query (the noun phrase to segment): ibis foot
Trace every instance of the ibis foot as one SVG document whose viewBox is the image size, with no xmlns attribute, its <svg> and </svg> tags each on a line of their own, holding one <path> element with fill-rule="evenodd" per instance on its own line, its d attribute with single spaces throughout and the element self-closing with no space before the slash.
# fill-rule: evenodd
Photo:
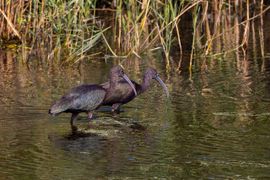
<svg viewBox="0 0 270 180">
<path fill-rule="evenodd" d="M 130 128 L 134 130 L 143 130 L 141 131 L 146 130 L 146 129 L 147 128 L 142 125 L 136 122 L 134 122 L 128 126 L 130 127 Z"/>
<path fill-rule="evenodd" d="M 73 133 L 78 131 L 78 127 L 74 125 L 72 125 L 71 128 Z"/>
</svg>

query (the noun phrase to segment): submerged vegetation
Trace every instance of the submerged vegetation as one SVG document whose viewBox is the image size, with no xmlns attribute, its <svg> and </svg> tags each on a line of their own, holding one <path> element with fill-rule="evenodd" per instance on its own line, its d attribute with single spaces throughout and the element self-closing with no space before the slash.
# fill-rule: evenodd
<svg viewBox="0 0 270 180">
<path fill-rule="evenodd" d="M 208 56 L 225 55 L 232 52 L 242 53 L 245 57 L 247 50 L 259 45 L 261 50 L 261 57 L 265 56 L 264 50 L 263 15 L 270 7 L 264 0 L 248 0 L 244 1 L 238 0 L 216 0 L 212 1 L 206 0 L 195 0 L 191 1 L 181 0 L 150 1 L 152 0 L 120 0 L 108 1 L 104 0 L 100 1 L 92 0 L 72 0 L 68 1 L 58 0 L 18 0 L 14 1 L 6 0 L 0 0 L 0 37 L 1 35 L 0 45 L 2 49 L 7 42 L 17 42 L 28 55 L 36 52 L 35 49 L 42 48 L 48 60 L 59 59 L 62 61 L 67 61 L 71 60 L 76 62 L 84 58 L 99 55 L 103 56 L 126 57 L 133 55 L 140 57 L 145 51 L 161 49 L 165 57 L 167 66 L 171 66 L 170 54 L 172 50 L 179 51 L 179 56 L 175 68 L 181 70 L 183 62 L 183 49 L 190 49 L 189 67 L 192 68 L 194 56 Z M 184 39 L 188 39 L 188 43 L 184 43 Z"/>
</svg>

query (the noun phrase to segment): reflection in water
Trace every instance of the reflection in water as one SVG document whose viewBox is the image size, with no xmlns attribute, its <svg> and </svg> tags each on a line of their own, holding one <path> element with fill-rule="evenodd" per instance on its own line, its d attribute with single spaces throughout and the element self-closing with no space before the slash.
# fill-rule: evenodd
<svg viewBox="0 0 270 180">
<path fill-rule="evenodd" d="M 47 112 L 51 104 L 69 89 L 82 83 L 98 83 L 105 82 L 110 68 L 113 64 L 106 64 L 100 61 L 82 62 L 73 66 L 60 67 L 54 64 L 40 62 L 34 58 L 26 65 L 20 61 L 20 56 L 14 52 L 7 51 L 0 53 L 0 155 L 0 176 L 4 179 L 74 179 L 97 178 L 104 179 L 109 178 L 122 179 L 127 178 L 142 179 L 146 178 L 191 178 L 218 178 L 222 179 L 231 178 L 270 178 L 269 170 L 270 166 L 270 136 L 269 127 L 270 83 L 269 58 L 262 59 L 258 57 L 254 60 L 253 56 L 230 56 L 218 59 L 203 59 L 203 66 L 194 71 L 192 76 L 184 71 L 180 74 L 164 70 L 162 64 L 156 63 L 160 54 L 152 54 L 146 57 L 148 65 L 142 65 L 139 59 L 124 61 L 126 70 L 132 79 L 140 81 L 145 68 L 149 65 L 156 68 L 169 88 L 171 97 L 168 101 L 158 84 L 153 83 L 151 89 L 124 106 L 120 114 L 114 115 L 103 109 L 97 112 L 97 117 L 94 121 L 96 133 L 86 135 L 82 134 L 73 135 L 69 127 L 69 115 L 64 114 L 55 118 L 50 117 Z M 78 124 L 84 130 L 87 119 L 86 115 L 81 115 Z"/>
</svg>

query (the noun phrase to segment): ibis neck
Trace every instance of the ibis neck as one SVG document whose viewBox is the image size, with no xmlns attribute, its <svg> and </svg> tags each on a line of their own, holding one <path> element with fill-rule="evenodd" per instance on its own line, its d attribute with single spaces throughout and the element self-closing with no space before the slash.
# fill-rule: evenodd
<svg viewBox="0 0 270 180">
<path fill-rule="evenodd" d="M 115 88 L 116 84 L 116 80 L 115 79 L 111 79 L 109 80 L 110 84 L 109 89 L 111 89 Z"/>
<path fill-rule="evenodd" d="M 142 81 L 141 88 L 141 93 L 145 92 L 150 86 L 150 79 L 145 76 L 144 75 L 143 83 Z"/>
</svg>

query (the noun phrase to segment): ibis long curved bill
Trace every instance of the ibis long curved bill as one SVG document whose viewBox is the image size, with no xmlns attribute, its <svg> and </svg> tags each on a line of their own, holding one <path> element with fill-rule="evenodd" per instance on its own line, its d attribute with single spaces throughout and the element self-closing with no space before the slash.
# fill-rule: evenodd
<svg viewBox="0 0 270 180">
<path fill-rule="evenodd" d="M 128 83 L 131 87 L 135 94 L 135 96 L 137 96 L 137 92 L 134 85 L 130 80 L 127 75 L 124 74 L 123 77 Z"/>
<path fill-rule="evenodd" d="M 169 97 L 169 92 L 167 87 L 163 81 L 158 77 L 160 76 L 155 76 L 155 80 L 159 81 L 158 82 L 162 87 L 167 97 L 168 99 Z"/>
</svg>

